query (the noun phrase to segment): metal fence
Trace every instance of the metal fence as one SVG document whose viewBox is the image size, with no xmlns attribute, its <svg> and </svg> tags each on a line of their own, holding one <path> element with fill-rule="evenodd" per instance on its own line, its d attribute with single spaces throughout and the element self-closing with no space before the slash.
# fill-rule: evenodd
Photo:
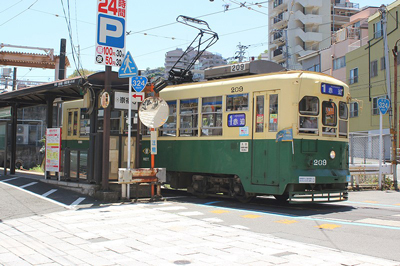
<svg viewBox="0 0 400 266">
<path fill-rule="evenodd" d="M 349 157 L 350 164 L 379 164 L 379 134 L 357 133 L 349 133 Z M 390 161 L 390 157 L 391 149 L 390 151 L 391 143 L 391 138 L 390 134 L 383 134 L 383 148 L 382 159 L 386 161 Z"/>
<path fill-rule="evenodd" d="M 349 161 L 353 168 L 362 165 L 379 165 L 379 154 L 380 150 L 379 143 L 379 134 L 357 133 L 349 133 Z M 357 189 L 365 187 L 372 188 L 378 188 L 378 177 L 377 171 L 367 171 L 364 173 L 353 174 L 351 180 L 350 184 L 352 188 L 357 188 Z M 382 155 L 383 163 L 387 162 L 390 163 L 391 155 L 391 138 L 390 134 L 383 134 L 383 148 Z M 385 175 L 382 180 L 384 188 L 390 188 L 393 181 L 393 176 Z"/>
</svg>

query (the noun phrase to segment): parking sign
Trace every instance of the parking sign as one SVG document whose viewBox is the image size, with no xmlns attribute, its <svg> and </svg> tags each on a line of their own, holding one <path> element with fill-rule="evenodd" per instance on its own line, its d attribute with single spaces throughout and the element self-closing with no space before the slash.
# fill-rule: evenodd
<svg viewBox="0 0 400 266">
<path fill-rule="evenodd" d="M 123 58 L 125 57 L 126 29 L 126 4 L 127 0 L 98 0 L 97 9 L 97 29 L 95 51 L 95 60 L 96 64 L 112 66 L 121 66 Z"/>
</svg>

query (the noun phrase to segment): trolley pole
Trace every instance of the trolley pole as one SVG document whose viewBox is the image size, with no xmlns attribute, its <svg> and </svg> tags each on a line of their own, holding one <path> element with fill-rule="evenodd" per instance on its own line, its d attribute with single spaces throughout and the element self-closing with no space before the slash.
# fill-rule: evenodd
<svg viewBox="0 0 400 266">
<path fill-rule="evenodd" d="M 397 109 L 397 90 L 398 92 L 397 83 L 397 71 L 398 59 L 397 61 L 398 53 L 398 48 L 397 46 L 400 39 L 398 40 L 397 40 L 394 47 L 392 51 L 394 56 L 394 144 L 395 146 L 393 150 L 396 151 L 393 161 L 394 165 L 394 171 L 393 178 L 394 186 L 395 190 L 399 190 L 398 186 L 397 177 L 397 131 L 398 129 L 397 124 L 398 126 L 397 114 L 398 110 Z"/>
</svg>

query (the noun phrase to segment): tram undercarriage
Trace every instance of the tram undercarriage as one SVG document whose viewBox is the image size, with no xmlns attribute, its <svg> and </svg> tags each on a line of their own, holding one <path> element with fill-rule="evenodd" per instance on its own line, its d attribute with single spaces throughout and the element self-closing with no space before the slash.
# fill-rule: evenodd
<svg viewBox="0 0 400 266">
<path fill-rule="evenodd" d="M 205 198 L 209 196 L 213 196 L 229 198 L 234 198 L 244 203 L 249 202 L 256 197 L 254 193 L 247 193 L 244 189 L 239 177 L 235 175 L 221 175 L 219 176 L 213 175 L 186 173 L 170 173 L 170 184 L 172 188 L 187 188 L 187 191 L 200 198 Z"/>
</svg>

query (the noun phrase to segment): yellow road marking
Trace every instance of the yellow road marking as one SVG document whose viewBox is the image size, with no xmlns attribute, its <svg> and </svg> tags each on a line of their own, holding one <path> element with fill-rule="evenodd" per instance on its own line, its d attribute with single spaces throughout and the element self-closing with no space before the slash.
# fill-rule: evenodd
<svg viewBox="0 0 400 266">
<path fill-rule="evenodd" d="M 297 223 L 299 222 L 295 220 L 291 220 L 285 219 L 283 220 L 275 221 L 276 223 L 289 224 Z"/>
<path fill-rule="evenodd" d="M 322 224 L 318 226 L 314 226 L 321 229 L 334 229 L 342 226 L 339 225 L 331 224 Z"/>
<path fill-rule="evenodd" d="M 210 212 L 217 214 L 228 213 L 230 212 L 226 210 L 225 210 L 214 210 Z"/>
<path fill-rule="evenodd" d="M 364 201 L 362 202 L 369 203 L 378 203 L 378 201 Z"/>
<path fill-rule="evenodd" d="M 248 215 L 241 216 L 244 218 L 248 218 L 253 219 L 258 218 L 263 216 L 258 215 L 254 215 L 250 214 Z"/>
<path fill-rule="evenodd" d="M 400 202 L 399 204 L 395 204 L 395 205 L 400 206 Z"/>
</svg>

